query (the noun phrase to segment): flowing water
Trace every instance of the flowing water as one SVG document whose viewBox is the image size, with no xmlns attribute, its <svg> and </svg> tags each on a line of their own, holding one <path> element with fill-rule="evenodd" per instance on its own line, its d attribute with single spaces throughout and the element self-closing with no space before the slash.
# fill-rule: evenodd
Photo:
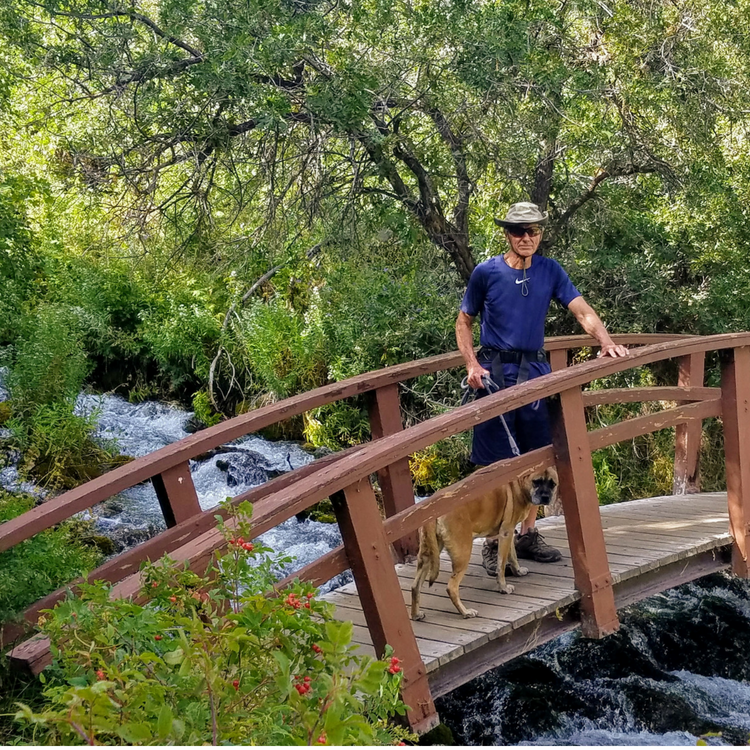
<svg viewBox="0 0 750 750">
<path fill-rule="evenodd" d="M 281 474 L 311 462 L 316 457 L 293 442 L 270 442 L 253 434 L 220 447 L 208 457 L 189 463 L 201 507 L 207 511 L 226 498 L 236 496 Z M 134 457 L 142 456 L 188 436 L 193 413 L 175 406 L 152 401 L 133 404 L 118 396 L 82 394 L 78 397 L 75 409 L 78 414 L 93 414 L 96 421 L 95 438 L 110 444 L 114 441 L 120 453 Z M 151 537 L 166 527 L 153 486 L 148 482 L 133 487 L 81 514 L 94 521 L 98 532 L 111 538 L 118 553 Z M 300 568 L 342 543 L 337 525 L 293 518 L 260 537 L 267 546 L 294 558 L 294 565 L 283 570 L 284 575 Z M 10 455 L 8 464 L 0 470 L 0 486 L 10 491 L 29 493 L 42 500 L 48 495 L 44 490 L 18 478 L 18 456 Z M 347 572 L 325 585 L 322 590 L 328 590 L 351 580 L 351 574 Z M 0 401 L 8 397 L 2 383 L 4 373 L 0 368 Z"/>
<path fill-rule="evenodd" d="M 701 738 L 709 744 L 748 744 L 750 729 L 750 584 L 721 573 L 668 591 L 621 611 L 621 631 L 600 641 L 586 641 L 577 633 L 568 634 L 479 677 L 436 702 L 442 720 L 451 728 L 458 743 L 470 745 L 695 745 Z"/>
<path fill-rule="evenodd" d="M 750 730 L 750 584 L 722 575 L 715 575 L 653 597 L 621 613 L 622 625 L 620 632 L 599 642 L 586 641 L 575 633 L 566 635 L 471 682 L 436 702 L 442 719 L 452 730 L 458 743 L 470 745 L 695 745 L 702 736 L 708 744 L 747 744 Z M 201 506 L 206 510 L 226 497 L 235 495 L 315 459 L 293 442 L 272 443 L 250 435 L 221 448 L 205 459 L 190 464 Z M 117 396 L 82 395 L 78 398 L 77 411 L 96 414 L 98 436 L 103 440 L 115 440 L 122 454 L 140 456 L 187 436 L 191 412 L 156 402 L 132 404 Z M 120 550 L 145 539 L 165 527 L 151 483 L 144 483 L 96 507 L 90 514 L 100 531 L 114 539 Z M 295 570 L 342 543 L 336 525 L 293 518 L 261 537 L 268 546 L 296 558 Z M 19 481 L 14 456 L 10 462 L 0 473 L 0 485 L 10 490 L 31 492 L 42 499 L 45 493 L 29 483 Z M 347 580 L 347 573 L 324 587 L 334 588 Z M 0 400 L 7 399 L 0 370 Z"/>
</svg>

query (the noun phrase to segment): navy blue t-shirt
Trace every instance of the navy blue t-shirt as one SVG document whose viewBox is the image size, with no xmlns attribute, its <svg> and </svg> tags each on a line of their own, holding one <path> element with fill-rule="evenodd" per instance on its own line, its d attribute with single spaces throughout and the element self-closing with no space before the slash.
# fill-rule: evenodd
<svg viewBox="0 0 750 750">
<path fill-rule="evenodd" d="M 567 308 L 571 301 L 581 295 L 558 262 L 547 257 L 534 255 L 526 272 L 527 281 L 522 283 L 523 271 L 509 267 L 503 256 L 499 255 L 479 264 L 472 273 L 460 308 L 463 312 L 473 317 L 480 315 L 480 345 L 494 349 L 515 350 L 537 350 L 543 348 L 545 320 L 551 300 L 554 299 Z M 529 295 L 524 296 L 521 291 L 526 286 Z"/>
</svg>

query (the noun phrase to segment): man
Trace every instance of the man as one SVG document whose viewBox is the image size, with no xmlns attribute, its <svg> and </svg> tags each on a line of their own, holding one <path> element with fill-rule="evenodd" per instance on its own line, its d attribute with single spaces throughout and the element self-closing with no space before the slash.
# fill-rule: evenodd
<svg viewBox="0 0 750 750">
<path fill-rule="evenodd" d="M 482 379 L 489 375 L 499 387 L 507 387 L 551 372 L 543 347 L 545 318 L 552 298 L 571 311 L 586 332 L 595 338 L 601 347 L 598 356 L 620 357 L 629 354 L 626 348 L 613 342 L 599 317 L 583 298 L 560 265 L 550 258 L 535 255 L 543 236 L 543 225 L 549 216 L 532 203 L 524 202 L 511 205 L 504 220 L 495 219 L 496 223 L 504 228 L 508 251 L 478 265 L 471 275 L 456 323 L 456 339 L 468 371 L 468 385 L 478 391 L 478 397 L 487 396 Z M 474 428 L 471 462 L 481 466 L 547 445 L 552 441 L 546 402 L 538 401 L 497 418 L 486 421 Z M 560 552 L 546 544 L 535 527 L 537 507 L 533 507 L 516 538 L 517 557 L 541 562 L 555 562 L 561 559 Z M 486 539 L 482 553 L 484 568 L 493 578 L 497 573 L 497 539 Z M 481 314 L 479 355 L 474 352 L 472 326 L 477 314 Z"/>
</svg>

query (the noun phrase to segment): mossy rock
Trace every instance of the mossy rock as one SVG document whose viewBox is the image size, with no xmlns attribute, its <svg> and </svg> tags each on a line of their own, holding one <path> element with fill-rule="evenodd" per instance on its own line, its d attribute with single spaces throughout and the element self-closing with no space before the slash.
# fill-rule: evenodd
<svg viewBox="0 0 750 750">
<path fill-rule="evenodd" d="M 298 521 L 310 520 L 325 523 L 336 523 L 336 515 L 330 500 L 328 498 L 297 514 L 296 517 Z"/>
<path fill-rule="evenodd" d="M 13 412 L 11 404 L 9 401 L 2 401 L 0 404 L 0 426 L 4 425 L 7 421 L 11 419 L 13 415 Z"/>
<path fill-rule="evenodd" d="M 81 542 L 86 545 L 91 546 L 99 550 L 104 556 L 108 557 L 114 554 L 116 550 L 115 543 L 109 537 L 101 535 L 93 535 L 81 539 Z"/>
</svg>

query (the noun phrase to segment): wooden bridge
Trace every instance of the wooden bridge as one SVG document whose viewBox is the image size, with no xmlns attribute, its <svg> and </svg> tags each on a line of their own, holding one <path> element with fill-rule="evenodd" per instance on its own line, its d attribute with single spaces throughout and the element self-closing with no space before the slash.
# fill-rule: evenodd
<svg viewBox="0 0 750 750">
<path fill-rule="evenodd" d="M 216 510 L 201 511 L 188 461 L 229 441 L 323 405 L 361 394 L 370 394 L 373 440 L 314 462 L 233 498 L 254 504 L 254 533 L 258 536 L 326 497 L 332 496 L 344 544 L 294 574 L 318 585 L 351 567 L 355 583 L 331 594 L 340 617 L 354 621 L 357 642 L 379 654 L 388 643 L 404 661 L 403 698 L 410 707 L 408 723 L 419 732 L 437 723 L 433 698 L 569 629 L 580 626 L 585 637 L 600 638 L 618 629 L 617 608 L 729 565 L 737 576 L 749 577 L 748 544 L 750 533 L 750 333 L 703 337 L 615 335 L 615 340 L 633 348 L 628 358 L 594 360 L 568 366 L 570 351 L 595 344 L 586 336 L 547 339 L 553 372 L 404 430 L 399 405 L 399 383 L 463 364 L 457 352 L 361 375 L 267 406 L 190 436 L 53 499 L 0 526 L 0 552 L 140 482 L 152 480 L 168 527 L 160 535 L 104 563 L 89 577 L 113 582 L 112 596 L 137 597 L 140 590 L 139 564 L 168 554 L 202 572 L 224 539 L 214 528 Z M 557 464 L 564 516 L 539 521 L 548 539 L 565 551 L 562 563 L 543 566 L 531 563 L 532 574 L 520 580 L 513 595 L 499 595 L 476 557 L 461 592 L 480 613 L 475 620 L 462 620 L 440 591 L 423 595 L 427 621 L 412 624 L 403 601 L 413 573 L 405 562 L 416 550 L 418 527 L 533 467 L 542 467 Z M 515 458 L 497 462 L 415 504 L 407 457 L 438 441 L 541 398 L 550 398 L 554 444 Z M 675 426 L 675 495 L 599 508 L 591 456 L 596 449 Z M 700 494 L 697 479 L 702 420 L 721 416 L 724 430 L 727 493 Z M 673 358 L 679 363 L 676 386 L 583 391 L 593 380 L 635 367 Z M 598 404 L 673 401 L 673 407 L 587 432 L 585 409 Z M 62 588 L 26 610 L 23 623 L 5 623 L 1 640 L 6 645 L 24 638 L 40 613 L 66 595 Z M 11 658 L 38 673 L 49 661 L 49 643 L 37 636 L 15 646 Z M 718 351 L 721 362 L 721 387 L 703 388 L 705 353 Z M 382 518 L 369 476 L 377 472 L 386 518 Z"/>
</svg>

